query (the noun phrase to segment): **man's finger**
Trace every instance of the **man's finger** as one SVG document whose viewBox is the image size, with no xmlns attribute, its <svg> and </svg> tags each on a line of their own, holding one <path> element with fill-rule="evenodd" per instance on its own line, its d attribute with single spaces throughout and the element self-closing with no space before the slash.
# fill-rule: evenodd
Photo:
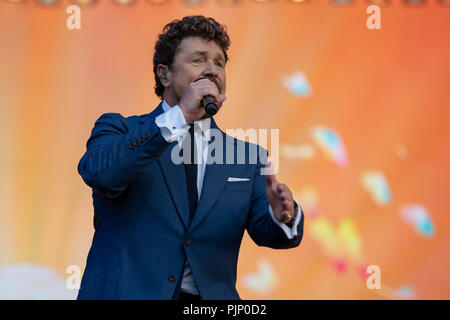
<svg viewBox="0 0 450 320">
<path fill-rule="evenodd" d="M 289 211 L 289 212 L 293 212 L 295 207 L 295 205 L 293 201 L 287 200 L 286 203 L 283 203 L 284 208 L 282 209 L 285 209 Z"/>
<path fill-rule="evenodd" d="M 284 190 L 284 185 L 281 183 L 279 183 L 277 187 L 279 193 L 281 193 L 286 190 Z"/>
<path fill-rule="evenodd" d="M 266 179 L 267 186 L 271 187 L 275 182 L 275 178 L 274 175 L 265 175 L 265 179 Z"/>
<path fill-rule="evenodd" d="M 276 184 L 276 178 L 274 174 L 267 174 L 269 175 L 265 175 L 266 182 L 269 187 L 271 187 L 275 182 Z M 271 167 L 271 162 L 270 162 L 264 167 L 269 168 Z"/>
</svg>

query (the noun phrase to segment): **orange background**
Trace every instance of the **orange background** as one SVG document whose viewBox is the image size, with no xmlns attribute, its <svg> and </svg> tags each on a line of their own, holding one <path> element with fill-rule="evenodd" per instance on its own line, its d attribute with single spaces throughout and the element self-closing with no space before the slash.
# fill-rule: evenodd
<svg viewBox="0 0 450 320">
<path fill-rule="evenodd" d="M 318 215 L 335 225 L 348 217 L 356 227 L 361 248 L 358 262 L 344 257 L 345 271 L 333 268 L 332 257 L 311 234 L 309 228 L 317 217 L 305 210 L 305 234 L 300 247 L 290 250 L 274 250 L 256 246 L 246 234 L 240 252 L 237 287 L 242 299 L 396 299 L 393 289 L 409 284 L 419 299 L 450 298 L 450 271 L 449 162 L 450 7 L 431 0 L 423 5 L 408 5 L 398 0 L 381 7 L 381 30 L 369 30 L 366 26 L 366 2 L 338 6 L 323 0 L 295 3 L 278 0 L 266 3 L 244 0 L 232 5 L 209 0 L 194 6 L 172 0 L 156 5 L 140 0 L 128 6 L 102 1 L 81 9 L 81 30 L 67 30 L 66 25 L 68 0 L 45 8 L 31 1 L 11 3 L 2 0 L 0 4 L 0 146 L 0 267 L 28 262 L 55 269 L 64 278 L 68 264 L 84 267 L 93 234 L 93 213 L 91 191 L 83 182 L 76 169 L 95 121 L 103 112 L 118 112 L 126 116 L 151 112 L 159 102 L 154 92 L 153 49 L 157 35 L 166 23 L 186 15 L 200 14 L 212 17 L 227 26 L 231 41 L 227 71 L 227 100 L 216 119 L 221 128 L 280 128 L 280 144 L 298 145 L 311 142 L 311 126 L 324 125 L 339 133 L 348 155 L 348 166 L 340 168 L 317 149 L 312 159 L 281 158 L 278 180 L 290 186 L 300 203 L 303 188 L 313 187 L 318 196 Z M 420 203 L 426 207 L 435 227 L 435 234 L 429 238 L 418 235 L 400 216 L 398 208 L 407 203 Z M 362 186 L 361 175 L 368 170 L 382 170 L 389 184 L 393 199 L 386 206 L 378 206 Z M 282 84 L 281 78 L 298 70 L 306 75 L 313 91 L 310 97 L 295 97 Z M 269 261 L 271 270 L 266 291 L 253 290 L 244 284 L 244 276 L 256 272 L 261 259 Z M 382 289 L 369 290 L 357 270 L 359 263 L 380 266 Z M 408 151 L 402 159 L 394 151 L 399 143 Z"/>
</svg>

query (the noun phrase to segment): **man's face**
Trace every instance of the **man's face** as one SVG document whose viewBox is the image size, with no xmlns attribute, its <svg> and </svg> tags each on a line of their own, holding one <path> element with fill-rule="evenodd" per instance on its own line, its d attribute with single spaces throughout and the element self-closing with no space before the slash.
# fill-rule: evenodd
<svg viewBox="0 0 450 320">
<path fill-rule="evenodd" d="M 177 49 L 172 66 L 169 70 L 170 76 L 169 85 L 165 87 L 164 97 L 170 105 L 177 104 L 180 100 L 189 84 L 200 77 L 207 77 L 216 84 L 221 94 L 225 94 L 226 88 L 225 58 L 222 50 L 219 45 L 212 41 L 198 37 L 187 37 L 181 41 Z"/>
</svg>

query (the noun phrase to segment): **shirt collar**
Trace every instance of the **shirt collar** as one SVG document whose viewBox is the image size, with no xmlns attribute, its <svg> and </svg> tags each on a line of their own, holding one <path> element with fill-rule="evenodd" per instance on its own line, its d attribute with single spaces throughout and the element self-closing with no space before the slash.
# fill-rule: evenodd
<svg viewBox="0 0 450 320">
<path fill-rule="evenodd" d="M 194 125 L 196 125 L 200 128 L 202 132 L 204 137 L 209 141 L 211 140 L 210 132 L 211 118 L 210 119 L 209 117 L 202 120 L 194 121 Z M 172 107 L 166 102 L 165 98 L 162 103 L 162 107 L 165 113 L 166 112 Z"/>
</svg>

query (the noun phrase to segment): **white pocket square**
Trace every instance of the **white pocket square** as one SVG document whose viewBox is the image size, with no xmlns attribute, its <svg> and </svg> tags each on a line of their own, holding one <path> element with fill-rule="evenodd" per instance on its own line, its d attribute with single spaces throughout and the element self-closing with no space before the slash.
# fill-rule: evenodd
<svg viewBox="0 0 450 320">
<path fill-rule="evenodd" d="M 243 178 L 229 177 L 227 181 L 230 182 L 246 181 L 248 181 L 251 179 L 247 178 Z"/>
</svg>

